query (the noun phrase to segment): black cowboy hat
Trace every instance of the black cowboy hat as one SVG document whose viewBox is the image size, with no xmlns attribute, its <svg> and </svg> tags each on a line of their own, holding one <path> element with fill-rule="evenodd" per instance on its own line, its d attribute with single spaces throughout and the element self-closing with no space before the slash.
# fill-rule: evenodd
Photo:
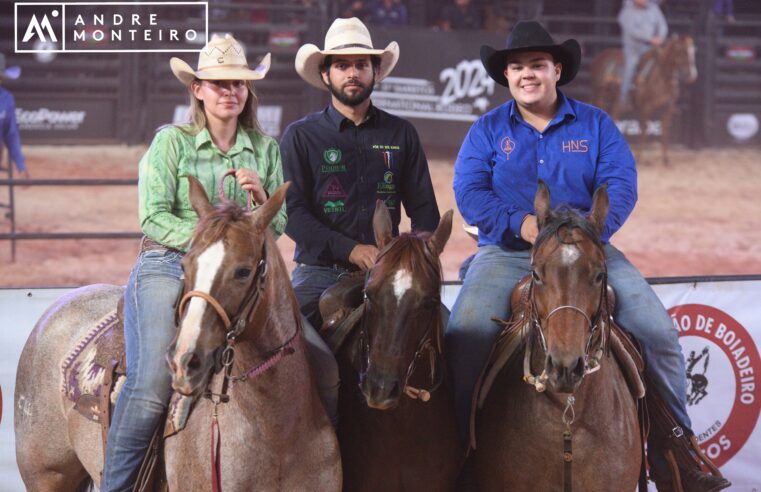
<svg viewBox="0 0 761 492">
<path fill-rule="evenodd" d="M 561 44 L 556 44 L 548 32 L 537 21 L 520 21 L 514 27 L 507 40 L 505 49 L 497 50 L 485 45 L 481 46 L 480 54 L 481 60 L 488 74 L 499 84 L 507 87 L 508 83 L 504 74 L 508 57 L 517 53 L 532 51 L 538 51 L 550 53 L 556 61 L 562 63 L 561 75 L 557 85 L 561 86 L 573 80 L 579 68 L 581 56 L 581 49 L 579 43 L 574 39 L 569 39 Z"/>
</svg>

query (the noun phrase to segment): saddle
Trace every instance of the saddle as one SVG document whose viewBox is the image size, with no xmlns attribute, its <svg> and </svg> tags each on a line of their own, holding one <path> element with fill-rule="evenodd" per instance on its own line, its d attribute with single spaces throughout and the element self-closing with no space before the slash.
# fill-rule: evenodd
<svg viewBox="0 0 761 492">
<path fill-rule="evenodd" d="M 516 286 L 511 295 L 511 317 L 509 321 L 494 319 L 503 326 L 486 364 L 476 385 L 471 405 L 470 420 L 470 447 L 476 449 L 475 426 L 476 409 L 481 408 L 493 385 L 495 380 L 504 367 L 515 357 L 520 357 L 526 344 L 526 339 L 532 328 L 529 315 L 530 303 L 529 293 L 530 287 L 530 276 L 525 276 Z M 645 384 L 643 379 L 644 363 L 643 358 L 629 336 L 615 322 L 611 322 L 611 337 L 610 342 L 613 353 L 620 366 L 634 399 L 639 400 L 645 396 Z M 609 285 L 607 292 L 609 309 L 613 311 L 615 304 L 615 293 Z"/>
<path fill-rule="evenodd" d="M 74 403 L 74 409 L 87 420 L 100 423 L 104 456 L 113 407 L 126 378 L 126 368 L 123 317 L 123 298 L 121 298 L 116 309 L 106 315 L 75 345 L 75 349 L 61 363 L 62 392 Z M 163 468 L 158 466 L 160 462 L 160 451 L 163 439 L 183 429 L 189 415 L 193 402 L 191 398 L 174 394 L 171 399 L 164 425 L 159 427 L 155 432 L 139 473 L 134 491 L 163 490 L 165 483 L 157 473 Z"/>
<path fill-rule="evenodd" d="M 319 300 L 319 309 L 323 321 L 320 332 L 333 353 L 337 353 L 361 318 L 364 311 L 363 296 L 365 273 L 360 271 L 341 276 L 336 283 L 324 291 Z"/>
</svg>

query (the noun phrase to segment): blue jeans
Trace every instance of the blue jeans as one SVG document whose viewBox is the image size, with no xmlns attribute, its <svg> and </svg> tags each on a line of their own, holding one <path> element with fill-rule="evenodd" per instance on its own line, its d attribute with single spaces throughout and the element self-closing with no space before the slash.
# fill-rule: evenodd
<svg viewBox="0 0 761 492">
<path fill-rule="evenodd" d="M 530 251 L 510 251 L 494 245 L 481 246 L 468 269 L 460 292 L 454 305 L 446 333 L 447 359 L 454 382 L 456 412 L 459 432 L 464 441 L 467 436 L 471 398 L 478 379 L 501 328 L 491 318 L 509 319 L 510 313 L 509 297 L 515 284 L 530 271 Z M 644 353 L 647 373 L 682 427 L 691 432 L 691 422 L 686 410 L 686 386 L 685 365 L 677 333 L 670 318 L 657 296 L 638 271 L 619 250 L 609 244 L 604 247 L 607 258 L 608 282 L 615 289 L 617 301 L 614 314 L 616 321 L 639 340 Z"/>
<path fill-rule="evenodd" d="M 174 305 L 183 285 L 180 253 L 161 249 L 143 252 L 132 270 L 125 293 L 124 316 L 124 330 L 127 372 L 127 379 L 116 402 L 107 441 L 105 466 L 100 490 L 104 492 L 132 490 L 136 476 L 155 429 L 160 423 L 171 395 L 171 376 L 165 361 L 165 353 L 175 334 Z"/>
</svg>

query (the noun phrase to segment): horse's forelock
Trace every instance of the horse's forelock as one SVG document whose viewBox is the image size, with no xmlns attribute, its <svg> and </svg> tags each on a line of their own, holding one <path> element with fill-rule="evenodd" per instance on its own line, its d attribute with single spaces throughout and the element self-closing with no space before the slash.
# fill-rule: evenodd
<svg viewBox="0 0 761 492">
<path fill-rule="evenodd" d="M 578 229 L 595 244 L 598 248 L 602 249 L 603 245 L 601 240 L 599 234 L 592 223 L 581 215 L 578 211 L 568 207 L 561 207 L 551 212 L 549 219 L 540 231 L 533 247 L 533 251 L 539 251 L 539 249 L 548 239 L 555 237 L 561 244 L 573 244 L 578 241 L 570 241 L 560 236 L 563 229 L 570 231 Z"/>
<path fill-rule="evenodd" d="M 240 227 L 241 225 L 250 226 L 247 222 L 249 217 L 246 211 L 240 207 L 235 202 L 229 201 L 225 201 L 215 206 L 213 211 L 201 219 L 193 235 L 193 244 L 204 243 L 211 244 L 223 238 L 230 227 Z"/>
<path fill-rule="evenodd" d="M 383 282 L 402 267 L 422 277 L 422 281 L 427 285 L 434 286 L 441 282 L 441 266 L 438 258 L 428 249 L 426 242 L 431 236 L 431 232 L 412 232 L 403 233 L 392 241 L 387 250 L 383 251 L 380 260 L 373 270 L 373 277 L 379 279 L 378 281 Z"/>
</svg>

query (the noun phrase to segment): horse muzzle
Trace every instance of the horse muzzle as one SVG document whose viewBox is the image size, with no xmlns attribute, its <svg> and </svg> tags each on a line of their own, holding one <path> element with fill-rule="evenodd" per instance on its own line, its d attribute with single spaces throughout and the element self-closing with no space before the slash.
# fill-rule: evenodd
<svg viewBox="0 0 761 492">
<path fill-rule="evenodd" d="M 548 380 L 549 386 L 554 392 L 561 393 L 574 393 L 580 384 L 585 374 L 585 368 L 584 357 L 575 357 L 571 356 L 561 357 L 557 357 L 550 354 L 546 360 L 546 372 L 549 378 Z"/>
<path fill-rule="evenodd" d="M 195 352 L 187 352 L 178 357 L 177 354 L 167 353 L 167 362 L 169 366 L 172 377 L 172 388 L 179 393 L 185 396 L 191 396 L 201 391 L 205 386 L 208 373 L 208 364 L 203 364 L 201 359 Z"/>
<path fill-rule="evenodd" d="M 402 393 L 402 384 L 399 378 L 392 376 L 367 373 L 361 377 L 360 385 L 360 389 L 369 407 L 378 410 L 389 410 L 397 407 Z"/>
</svg>

